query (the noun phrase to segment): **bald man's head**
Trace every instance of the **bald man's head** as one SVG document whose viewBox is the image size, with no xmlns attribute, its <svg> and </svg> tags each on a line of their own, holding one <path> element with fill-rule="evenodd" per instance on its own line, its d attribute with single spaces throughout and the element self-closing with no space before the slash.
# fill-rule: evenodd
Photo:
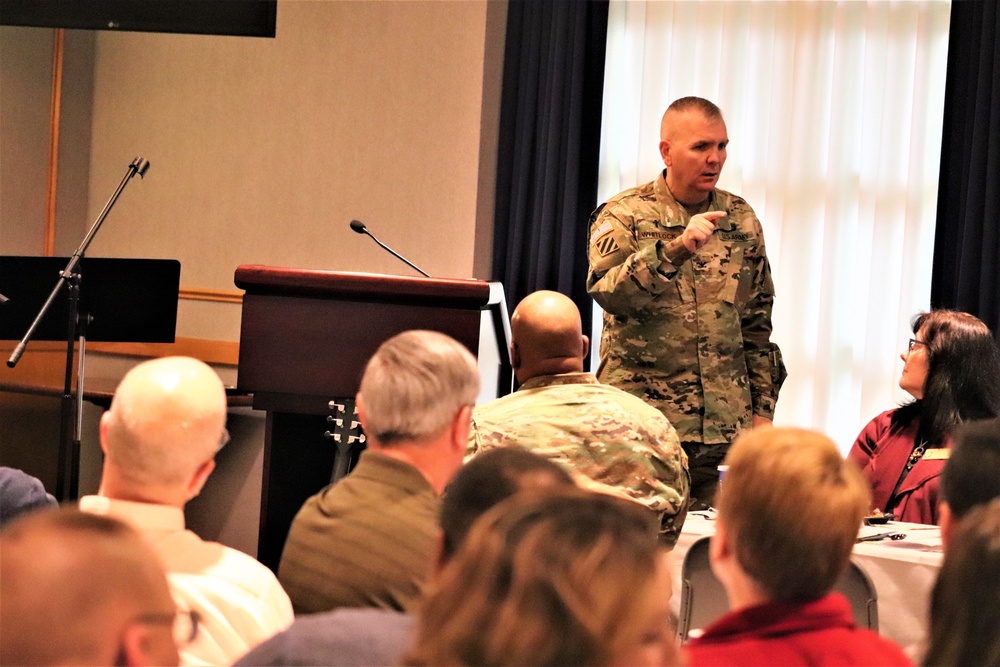
<svg viewBox="0 0 1000 667">
<path fill-rule="evenodd" d="M 109 464 L 114 467 L 122 482 L 136 486 L 163 485 L 185 485 L 204 463 L 212 459 L 224 438 L 227 402 L 223 383 L 215 372 L 200 360 L 184 357 L 165 357 L 140 364 L 128 372 L 119 384 L 110 409 L 102 418 L 101 439 Z"/>
<path fill-rule="evenodd" d="M 511 319 L 512 345 L 512 355 L 517 378 L 522 383 L 536 376 L 583 371 L 583 359 L 589 350 L 589 340 L 583 335 L 579 310 L 571 299 L 559 293 L 551 291 L 537 291 L 525 297 L 516 308 Z"/>
<path fill-rule="evenodd" d="M 176 665 L 179 659 L 171 627 L 176 611 L 160 561 L 150 546 L 133 529 L 112 518 L 88 514 L 69 507 L 38 512 L 18 519 L 0 534 L 0 597 L 3 607 L 0 616 L 0 665 L 141 664 Z"/>
</svg>

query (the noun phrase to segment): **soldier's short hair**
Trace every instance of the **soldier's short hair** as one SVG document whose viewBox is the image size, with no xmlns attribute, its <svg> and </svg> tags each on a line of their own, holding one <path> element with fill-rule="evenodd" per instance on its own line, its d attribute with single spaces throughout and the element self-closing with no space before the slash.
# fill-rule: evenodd
<svg viewBox="0 0 1000 667">
<path fill-rule="evenodd" d="M 666 113 L 675 112 L 681 112 L 694 109 L 700 111 L 707 120 L 723 120 L 723 115 L 721 109 L 714 103 L 704 98 L 693 96 L 687 96 L 678 99 L 671 103 L 667 109 Z"/>
<path fill-rule="evenodd" d="M 415 330 L 398 334 L 383 343 L 366 365 L 359 392 L 366 421 L 367 435 L 384 447 L 403 441 L 422 441 L 441 433 L 464 406 L 473 406 L 478 395 L 480 381 L 475 357 L 464 346 L 447 335 L 434 331 Z"/>
<path fill-rule="evenodd" d="M 855 465 L 843 458 L 833 441 L 820 433 L 796 428 L 769 428 L 754 431 L 737 439 L 726 458 L 728 469 L 717 496 L 719 519 L 731 541 L 739 566 L 774 600 L 801 602 L 815 600 L 827 594 L 846 568 L 863 518 L 871 504 L 868 485 Z"/>
</svg>

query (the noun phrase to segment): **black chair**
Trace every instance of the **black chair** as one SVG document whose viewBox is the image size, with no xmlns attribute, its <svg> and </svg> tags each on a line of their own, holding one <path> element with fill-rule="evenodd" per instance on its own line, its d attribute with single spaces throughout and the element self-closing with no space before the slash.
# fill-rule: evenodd
<svg viewBox="0 0 1000 667">
<path fill-rule="evenodd" d="M 724 588 L 712 571 L 709 562 L 709 549 L 710 537 L 703 537 L 694 542 L 684 557 L 681 576 L 682 588 L 678 627 L 678 637 L 685 643 L 692 634 L 696 633 L 729 611 L 729 602 Z M 877 592 L 871 580 L 860 566 L 852 561 L 837 583 L 834 589 L 846 596 L 851 603 L 855 624 L 878 632 Z"/>
</svg>

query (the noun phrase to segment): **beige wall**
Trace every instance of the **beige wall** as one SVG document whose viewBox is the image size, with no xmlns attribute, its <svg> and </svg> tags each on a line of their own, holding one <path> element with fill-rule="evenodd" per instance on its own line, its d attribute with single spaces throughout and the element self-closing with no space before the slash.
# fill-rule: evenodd
<svg viewBox="0 0 1000 667">
<path fill-rule="evenodd" d="M 489 234 L 477 233 L 477 220 L 488 226 L 492 215 L 493 181 L 503 35 L 502 4 L 484 2 L 341 2 L 281 0 L 275 39 L 159 34 L 67 31 L 61 140 L 57 253 L 71 253 L 113 192 L 133 157 L 140 154 L 152 163 L 147 178 L 130 182 L 90 249 L 90 256 L 178 258 L 182 263 L 182 286 L 232 291 L 235 266 L 250 263 L 411 274 L 409 269 L 348 228 L 351 218 L 363 219 L 381 239 L 436 276 L 488 278 Z M 0 213 L 0 252 L 40 253 L 44 219 L 52 30 L 2 27 L 0 96 L 4 111 L 0 139 L 3 197 Z M 239 306 L 187 301 L 182 303 L 177 335 L 237 341 Z M 81 90 L 93 106 L 79 103 Z"/>
<path fill-rule="evenodd" d="M 506 5 L 496 1 L 369 1 L 280 0 L 275 39 L 160 34 L 66 31 L 55 253 L 72 253 L 115 189 L 133 158 L 140 154 L 152 163 L 146 179 L 132 179 L 89 249 L 90 256 L 172 258 L 181 260 L 181 287 L 232 291 L 235 266 L 246 263 L 413 275 L 411 270 L 348 228 L 351 218 L 363 220 L 378 237 L 435 276 L 489 278 L 496 147 Z M 43 254 L 53 30 L 3 27 L 0 38 L 0 254 Z M 239 340 L 239 304 L 181 299 L 177 336 L 225 341 Z M 134 361 L 88 354 L 88 378 L 114 380 Z M 28 413 L 0 395 L 0 441 L 7 422 L 23 425 Z M 88 472 L 98 460 L 94 435 L 85 433 L 84 492 L 96 482 Z M 235 383 L 234 368 L 219 368 L 228 383 Z M 49 418 L 58 421 L 58 401 L 50 401 Z M 251 447 L 240 466 L 260 455 Z M 259 427 L 242 429 L 259 439 Z"/>
<path fill-rule="evenodd" d="M 144 182 L 132 182 L 94 246 L 94 254 L 171 257 L 182 261 L 182 286 L 233 290 L 233 270 L 242 263 L 412 274 L 409 269 L 348 228 L 351 218 L 363 219 L 381 239 L 436 276 L 472 277 L 480 159 L 487 7 L 486 2 L 321 2 L 299 0 L 279 3 L 276 40 L 163 34 L 103 33 L 97 37 L 89 213 L 95 216 L 135 155 L 145 156 L 152 166 Z M 182 303 L 177 335 L 237 340 L 239 307 L 200 303 Z"/>
</svg>

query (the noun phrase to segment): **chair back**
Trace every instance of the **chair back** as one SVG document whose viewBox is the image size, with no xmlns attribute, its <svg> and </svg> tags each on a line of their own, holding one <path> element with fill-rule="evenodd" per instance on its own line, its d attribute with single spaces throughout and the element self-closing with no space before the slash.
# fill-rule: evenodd
<svg viewBox="0 0 1000 667">
<path fill-rule="evenodd" d="M 877 633 L 879 628 L 877 603 L 878 597 L 875 587 L 870 578 L 860 565 L 851 561 L 835 586 L 835 590 L 845 595 L 851 604 L 854 619 L 857 626 L 869 629 Z"/>
<path fill-rule="evenodd" d="M 709 559 L 709 549 L 710 537 L 704 537 L 695 541 L 684 556 L 681 574 L 681 599 L 678 623 L 678 637 L 685 643 L 689 638 L 729 611 L 729 602 L 724 588 L 711 569 Z M 871 580 L 859 565 L 852 561 L 833 589 L 846 596 L 850 603 L 856 625 L 877 632 L 878 628 L 877 593 Z"/>
<path fill-rule="evenodd" d="M 702 537 L 694 542 L 684 556 L 681 574 L 681 600 L 678 623 L 678 636 L 682 642 L 686 642 L 693 630 L 700 630 L 730 610 L 728 598 L 724 588 L 712 571 L 709 562 L 709 549 L 710 537 Z"/>
</svg>

